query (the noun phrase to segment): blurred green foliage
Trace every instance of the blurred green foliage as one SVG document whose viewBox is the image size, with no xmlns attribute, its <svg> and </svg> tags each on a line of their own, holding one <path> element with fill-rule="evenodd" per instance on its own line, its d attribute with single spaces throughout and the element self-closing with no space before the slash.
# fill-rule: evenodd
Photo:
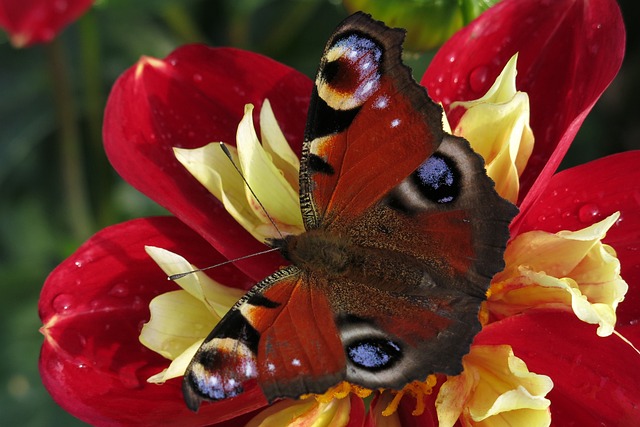
<svg viewBox="0 0 640 427">
<path fill-rule="evenodd" d="M 108 225 L 131 218 L 165 212 L 124 183 L 110 168 L 102 150 L 100 132 L 102 110 L 110 87 L 118 76 L 142 55 L 164 57 L 176 47 L 187 42 L 202 42 L 212 45 L 230 45 L 263 53 L 313 76 L 325 42 L 335 26 L 346 14 L 339 1 L 305 0 L 136 0 L 104 0 L 98 2 L 88 14 L 63 32 L 54 44 L 19 50 L 12 48 L 5 34 L 0 34 L 0 249 L 0 418 L 1 424 L 38 427 L 84 425 L 55 405 L 41 384 L 36 366 L 42 338 L 38 331 L 37 302 L 39 291 L 48 273 L 95 231 Z M 631 0 L 621 1 L 628 32 L 628 49 L 622 71 L 587 119 L 562 167 L 580 163 L 611 153 L 640 147 L 639 95 L 640 91 L 640 42 L 637 24 L 640 20 Z M 66 120 L 73 125 L 72 135 L 79 147 L 77 162 L 69 162 L 73 156 L 59 141 L 60 124 Z M 427 65 L 428 55 L 410 61 L 418 80 Z M 83 177 L 79 186 L 64 179 L 66 175 Z"/>
</svg>

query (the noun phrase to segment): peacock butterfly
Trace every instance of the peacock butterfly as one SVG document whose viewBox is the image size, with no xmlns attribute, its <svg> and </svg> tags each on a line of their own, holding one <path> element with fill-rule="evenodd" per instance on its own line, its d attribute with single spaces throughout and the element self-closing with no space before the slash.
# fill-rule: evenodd
<svg viewBox="0 0 640 427">
<path fill-rule="evenodd" d="M 343 380 L 372 389 L 383 388 L 400 389 L 412 380 L 425 380 L 430 373 L 457 375 L 463 370 L 461 361 L 481 326 L 477 317 L 492 276 L 504 267 L 503 254 L 509 235 L 508 225 L 518 210 L 495 192 L 492 180 L 485 173 L 483 160 L 464 139 L 446 134 L 442 128 L 442 110 L 412 78 L 410 69 L 401 63 L 401 47 L 405 31 L 389 28 L 361 12 L 348 17 L 329 39 L 320 64 L 310 102 L 300 172 L 300 201 L 306 232 L 266 241 L 292 263 L 255 285 L 214 328 L 195 355 L 184 376 L 183 391 L 188 407 L 196 411 L 203 400 L 221 400 L 242 393 L 248 381 L 256 381 L 268 400 L 323 392 Z"/>
</svg>

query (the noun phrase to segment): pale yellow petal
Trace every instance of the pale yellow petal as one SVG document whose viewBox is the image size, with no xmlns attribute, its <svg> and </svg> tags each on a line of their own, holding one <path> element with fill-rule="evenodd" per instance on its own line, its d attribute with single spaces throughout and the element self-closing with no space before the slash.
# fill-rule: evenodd
<svg viewBox="0 0 640 427">
<path fill-rule="evenodd" d="M 463 358 L 464 371 L 461 375 L 448 378 L 441 388 L 436 401 L 436 408 L 441 427 L 452 426 L 458 419 L 464 426 L 500 426 L 505 425 L 548 426 L 550 422 L 549 401 L 545 396 L 554 387 L 550 377 L 529 372 L 524 362 L 513 354 L 510 346 L 498 346 L 472 346 L 470 353 Z"/>
<path fill-rule="evenodd" d="M 517 55 L 513 55 L 494 84 L 482 98 L 471 101 L 453 103 L 451 107 L 464 107 L 466 110 L 453 133 L 468 140 L 473 148 L 484 158 L 488 175 L 496 182 L 496 189 L 501 196 L 513 202 L 517 200 L 519 188 L 519 179 L 533 150 L 534 138 L 529 123 L 530 112 L 528 95 L 523 92 L 517 92 L 515 85 Z"/>
<path fill-rule="evenodd" d="M 242 290 L 225 286 L 212 279 L 203 272 L 197 271 L 174 281 L 190 294 L 205 304 L 216 317 L 216 322 L 241 298 L 244 293 Z M 147 253 L 160 267 L 168 276 L 191 271 L 198 269 L 181 256 L 164 249 L 146 245 L 145 249 Z"/>
<path fill-rule="evenodd" d="M 474 387 L 478 380 L 478 372 L 470 371 L 457 376 L 448 377 L 444 384 L 440 388 L 436 401 L 436 407 L 439 427 L 453 427 L 460 417 Z"/>
<path fill-rule="evenodd" d="M 165 369 L 159 373 L 154 375 L 147 379 L 147 382 L 160 384 L 170 379 L 183 376 L 192 359 L 204 340 L 204 338 L 197 341 L 185 350 L 173 360 L 167 369 Z"/>
<path fill-rule="evenodd" d="M 260 123 L 262 144 L 266 152 L 271 155 L 275 167 L 279 169 L 284 176 L 286 181 L 291 184 L 296 193 L 298 192 L 298 185 L 300 162 L 297 156 L 291 148 L 278 124 L 275 115 L 267 98 L 263 104 L 260 113 Z"/>
<path fill-rule="evenodd" d="M 282 400 L 269 407 L 257 415 L 250 421 L 246 425 L 246 427 L 283 427 L 287 426 L 294 427 L 339 427 L 346 426 L 349 421 L 350 411 L 351 407 L 349 398 L 341 399 L 335 399 L 327 403 L 319 402 L 312 398 L 297 400 Z"/>
<path fill-rule="evenodd" d="M 506 269 L 494 277 L 487 307 L 498 318 L 513 315 L 533 307 L 548 307 L 571 309 L 579 319 L 588 323 L 598 325 L 597 334 L 601 336 L 609 336 L 615 328 L 617 306 L 623 300 L 629 285 L 620 277 L 620 263 L 611 247 L 602 243 L 607 231 L 619 218 L 620 214 L 616 213 L 589 227 L 575 232 L 564 231 L 554 234 L 541 231 L 533 231 L 519 235 L 509 244 L 505 253 Z"/>
<path fill-rule="evenodd" d="M 242 296 L 243 291 L 221 285 L 202 272 L 195 272 L 176 280 L 175 282 L 184 289 L 164 293 L 154 298 L 149 305 L 151 318 L 143 327 L 139 337 L 140 342 L 150 349 L 173 361 L 168 368 L 148 379 L 149 382 L 160 383 L 172 378 L 181 376 L 203 340 L 237 300 Z M 196 267 L 180 256 L 162 248 L 146 246 L 145 250 L 168 276 L 194 270 Z"/>
<path fill-rule="evenodd" d="M 271 155 L 267 153 L 257 138 L 252 117 L 253 106 L 248 104 L 245 108 L 245 114 L 238 127 L 237 136 L 237 146 L 240 165 L 247 182 L 270 216 L 282 223 L 302 226 L 302 220 L 298 193 L 274 164 Z M 268 220 L 264 212 L 248 189 L 246 189 L 246 196 L 256 216 L 263 218 L 262 223 L 267 224 Z M 274 237 L 278 235 L 274 233 Z"/>
<path fill-rule="evenodd" d="M 191 149 L 174 148 L 174 153 L 178 161 L 212 194 L 222 202 L 225 208 L 240 225 L 250 232 L 261 223 L 261 219 L 255 214 L 245 194 L 245 185 L 240 175 L 223 151 L 218 143 L 212 143 L 199 148 Z M 227 146 L 235 163 L 239 164 L 235 147 Z M 262 239 L 262 236 L 254 235 L 258 239 Z"/>
<path fill-rule="evenodd" d="M 204 338 L 220 319 L 210 312 L 204 304 L 184 290 L 179 290 L 159 295 L 152 300 L 149 305 L 151 316 L 149 322 L 143 325 L 139 338 L 140 342 L 148 348 L 171 360 L 175 359 L 195 342 Z"/>
</svg>

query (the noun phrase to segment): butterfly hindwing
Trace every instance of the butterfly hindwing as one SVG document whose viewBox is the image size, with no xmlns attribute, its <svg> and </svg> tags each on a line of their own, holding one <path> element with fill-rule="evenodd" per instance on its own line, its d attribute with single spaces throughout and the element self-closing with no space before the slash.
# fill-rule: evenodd
<svg viewBox="0 0 640 427">
<path fill-rule="evenodd" d="M 275 273 L 258 284 L 230 310 L 206 339 L 194 357 L 186 372 L 183 384 L 184 395 L 189 407 L 195 411 L 203 400 L 218 400 L 236 396 L 244 391 L 248 382 L 257 381 L 270 402 L 279 397 L 297 397 L 306 393 L 320 393 L 343 379 L 345 362 L 339 335 L 335 324 L 325 321 L 333 317 L 326 294 L 327 283 L 321 285 L 305 278 L 301 271 L 293 265 Z"/>
</svg>

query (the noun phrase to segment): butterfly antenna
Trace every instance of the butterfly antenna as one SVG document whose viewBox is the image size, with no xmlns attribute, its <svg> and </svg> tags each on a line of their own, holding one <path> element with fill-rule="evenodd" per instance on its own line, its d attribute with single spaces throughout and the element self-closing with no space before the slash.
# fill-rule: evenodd
<svg viewBox="0 0 640 427">
<path fill-rule="evenodd" d="M 206 267 L 201 269 L 197 269 L 181 273 L 171 275 L 166 278 L 169 280 L 177 280 L 194 273 L 203 271 L 215 268 L 249 258 L 260 255 L 280 250 L 277 248 L 270 248 L 270 249 L 237 258 Z"/>
<path fill-rule="evenodd" d="M 226 146 L 225 142 L 219 142 L 220 146 L 223 151 L 228 158 L 244 182 L 248 189 L 251 193 L 256 201 L 259 205 L 275 229 L 281 239 L 285 239 L 275 222 L 257 196 L 247 181 L 244 175 L 234 161 L 230 152 Z"/>
</svg>

